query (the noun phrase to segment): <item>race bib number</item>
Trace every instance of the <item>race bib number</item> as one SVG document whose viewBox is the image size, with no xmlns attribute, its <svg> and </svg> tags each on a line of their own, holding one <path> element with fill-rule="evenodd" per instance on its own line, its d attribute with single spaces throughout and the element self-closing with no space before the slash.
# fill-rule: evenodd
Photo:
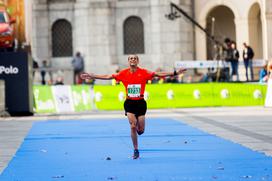
<svg viewBox="0 0 272 181">
<path fill-rule="evenodd" d="M 129 84 L 127 88 L 128 90 L 128 97 L 135 98 L 136 97 L 140 97 L 141 88 L 141 84 Z"/>
</svg>

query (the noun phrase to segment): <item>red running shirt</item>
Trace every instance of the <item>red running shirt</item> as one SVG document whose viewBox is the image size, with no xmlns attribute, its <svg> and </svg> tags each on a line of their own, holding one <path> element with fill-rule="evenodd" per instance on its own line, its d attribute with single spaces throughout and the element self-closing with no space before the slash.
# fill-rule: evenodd
<svg viewBox="0 0 272 181">
<path fill-rule="evenodd" d="M 138 100 L 143 99 L 144 92 L 145 90 L 146 82 L 154 77 L 155 73 L 156 72 L 151 72 L 145 69 L 139 68 L 139 66 L 135 72 L 131 72 L 130 69 L 130 68 L 125 69 L 116 74 L 113 74 L 112 77 L 117 81 L 121 81 L 125 87 L 126 89 L 126 94 L 128 99 L 134 100 Z"/>
</svg>

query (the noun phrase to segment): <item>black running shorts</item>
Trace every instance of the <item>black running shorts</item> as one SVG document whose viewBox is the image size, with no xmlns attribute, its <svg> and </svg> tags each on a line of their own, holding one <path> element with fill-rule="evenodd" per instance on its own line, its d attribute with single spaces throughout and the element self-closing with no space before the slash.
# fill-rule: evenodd
<svg viewBox="0 0 272 181">
<path fill-rule="evenodd" d="M 146 101 L 144 99 L 138 100 L 134 100 L 126 99 L 124 103 L 124 107 L 126 115 L 128 114 L 126 113 L 131 113 L 135 114 L 136 117 L 141 116 L 146 114 L 147 106 Z"/>
</svg>

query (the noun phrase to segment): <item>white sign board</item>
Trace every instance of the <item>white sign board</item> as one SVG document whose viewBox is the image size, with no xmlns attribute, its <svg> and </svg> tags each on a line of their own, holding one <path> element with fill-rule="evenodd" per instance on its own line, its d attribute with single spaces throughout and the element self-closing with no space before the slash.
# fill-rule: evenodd
<svg viewBox="0 0 272 181">
<path fill-rule="evenodd" d="M 209 61 L 203 60 L 205 61 L 176 61 L 175 64 L 175 68 L 215 68 L 220 67 L 218 68 L 229 67 L 230 65 L 230 63 L 229 62 L 221 61 Z"/>
<path fill-rule="evenodd" d="M 69 112 L 73 112 L 74 110 L 73 100 L 72 95 L 71 87 L 67 85 L 68 86 L 64 85 L 66 86 L 52 86 L 52 90 L 53 96 L 55 100 L 56 105 L 56 109 L 58 113 Z"/>
<path fill-rule="evenodd" d="M 176 61 L 175 64 L 175 68 L 188 68 L 186 69 L 193 68 L 218 68 L 231 67 L 230 62 L 228 62 L 220 60 L 196 60 L 198 61 L 190 60 L 185 60 L 183 61 Z M 261 59 L 255 59 L 257 60 L 253 60 L 253 67 L 261 67 L 263 66 L 265 61 Z M 239 61 L 239 66 L 243 66 L 244 64 L 244 62 L 243 61 Z"/>
</svg>

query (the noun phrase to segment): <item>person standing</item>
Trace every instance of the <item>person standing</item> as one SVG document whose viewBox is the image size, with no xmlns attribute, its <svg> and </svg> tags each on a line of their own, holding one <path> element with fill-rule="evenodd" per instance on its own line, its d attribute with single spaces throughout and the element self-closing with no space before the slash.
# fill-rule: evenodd
<svg viewBox="0 0 272 181">
<path fill-rule="evenodd" d="M 125 87 L 126 91 L 126 99 L 124 103 L 125 114 L 127 117 L 130 124 L 131 130 L 131 137 L 134 149 L 133 159 L 139 158 L 138 141 L 137 135 L 143 135 L 145 128 L 145 116 L 147 108 L 146 100 L 145 102 L 144 98 L 144 94 L 145 88 L 147 81 L 151 79 L 156 76 L 160 77 L 169 76 L 176 76 L 186 71 L 186 69 L 179 69 L 178 71 L 170 72 L 152 72 L 138 66 L 139 64 L 139 57 L 136 55 L 128 55 L 128 63 L 129 67 L 115 74 L 101 75 L 83 73 L 80 75 L 82 79 L 98 79 L 107 80 L 114 79 L 117 81 L 121 81 Z"/>
<path fill-rule="evenodd" d="M 33 80 L 35 80 L 35 73 L 37 68 L 38 70 L 39 66 L 39 65 L 37 61 L 32 58 L 33 63 L 32 61 L 33 75 Z"/>
<path fill-rule="evenodd" d="M 224 47 L 224 56 L 225 62 L 223 62 L 223 67 L 220 71 L 220 76 L 219 80 L 222 81 L 229 82 L 230 80 L 230 68 L 227 64 L 231 62 L 232 54 L 232 50 L 231 45 L 232 41 L 228 38 L 226 38 L 224 42 L 225 42 Z"/>
<path fill-rule="evenodd" d="M 259 83 L 264 83 L 268 81 L 268 68 L 267 70 L 268 66 L 268 63 L 266 62 L 265 61 L 262 68 L 259 72 Z"/>
<path fill-rule="evenodd" d="M 82 57 L 80 52 L 77 52 L 75 56 L 72 61 L 72 64 L 74 72 L 74 84 L 81 84 L 82 82 L 80 78 L 80 72 L 81 74 L 84 70 L 84 61 L 83 57 Z"/>
<path fill-rule="evenodd" d="M 267 67 L 267 71 L 268 79 L 272 79 L 272 59 L 270 59 L 270 61 L 268 63 Z"/>
<path fill-rule="evenodd" d="M 250 76 L 252 82 L 254 79 L 253 65 L 253 61 L 254 53 L 253 49 L 245 43 L 243 43 L 243 58 L 246 71 L 246 80 L 249 81 L 248 74 L 248 68 L 250 71 Z"/>
<path fill-rule="evenodd" d="M 232 70 L 231 75 L 231 79 L 233 82 L 233 77 L 235 74 L 237 78 L 236 79 L 238 82 L 239 80 L 238 66 L 239 62 L 239 52 L 236 47 L 236 43 L 234 42 L 232 42 L 231 45 L 231 59 L 230 61 Z"/>
<path fill-rule="evenodd" d="M 41 79 L 41 83 L 42 85 L 46 85 L 46 81 L 45 77 L 48 70 L 47 60 L 43 60 L 42 62 L 42 66 L 40 68 Z"/>
</svg>

